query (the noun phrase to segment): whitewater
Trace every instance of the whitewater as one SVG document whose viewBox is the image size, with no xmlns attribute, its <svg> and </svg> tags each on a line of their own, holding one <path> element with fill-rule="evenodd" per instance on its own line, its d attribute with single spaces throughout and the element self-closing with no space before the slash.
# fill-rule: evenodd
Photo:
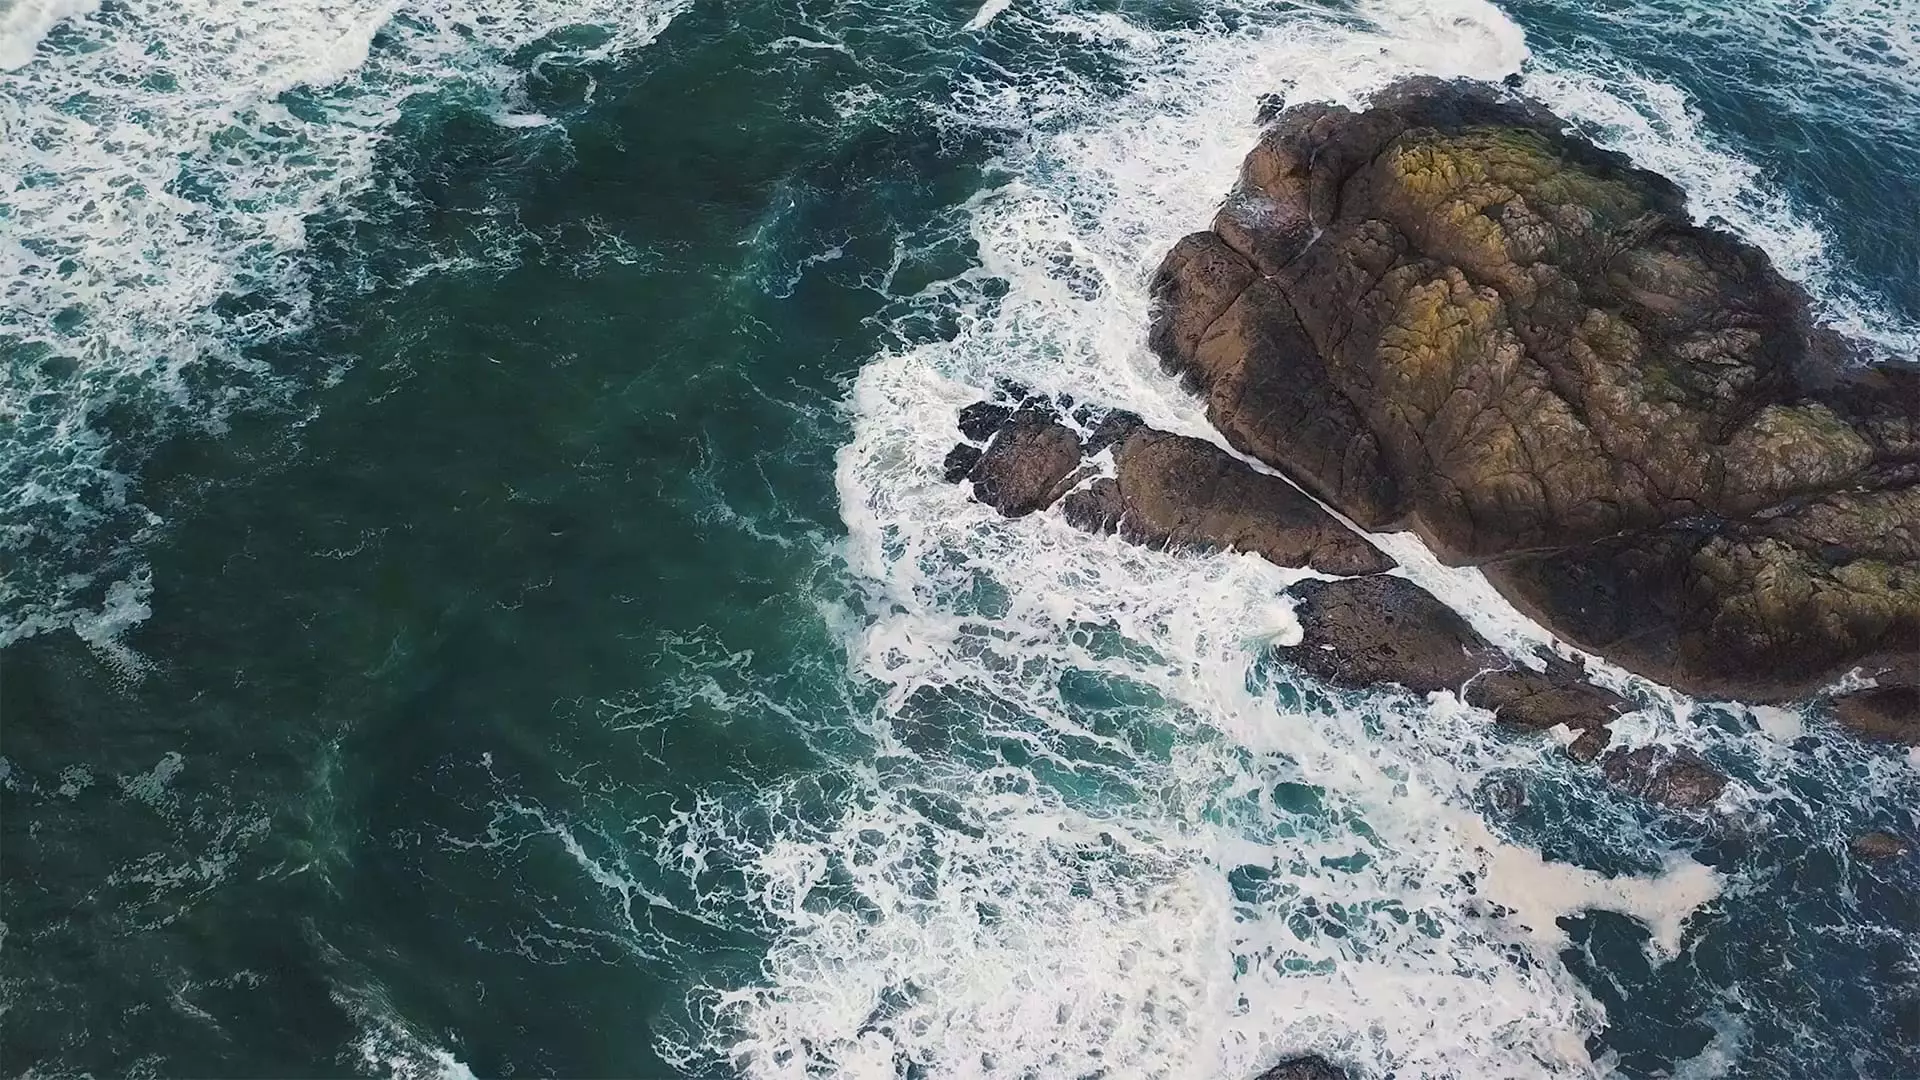
<svg viewBox="0 0 1920 1080">
<path fill-rule="evenodd" d="M 538 125 L 546 118 L 519 108 L 528 66 L 582 64 L 642 47 L 670 23 L 678 4 L 272 2 L 197 5 L 9 0 L 0 17 L 0 320 L 7 379 L 0 389 L 1 543 L 16 556 L 0 572 L 0 642 L 64 627 L 102 645 L 144 617 L 148 583 L 137 546 L 160 523 L 132 491 L 142 452 L 170 432 L 220 431 L 235 409 L 266 406 L 336 377 L 346 358 L 323 358 L 307 370 L 277 370 L 259 358 L 259 349 L 312 328 L 316 287 L 306 255 L 315 220 L 344 213 L 372 180 L 381 143 L 416 96 L 449 94 L 482 102 L 502 125 Z M 585 41 L 555 41 L 556 30 L 593 27 Z M 79 573 L 66 566 L 77 557 L 95 564 Z M 138 416 L 114 426 L 115 411 Z M 531 61 L 514 54 L 541 45 Z"/>
<path fill-rule="evenodd" d="M 1037 80 L 956 103 L 968 121 L 1017 125 L 1029 134 L 1004 167 L 1012 180 L 975 198 L 966 223 L 980 266 L 907 301 L 903 324 L 935 307 L 959 333 L 879 356 L 860 373 L 849 404 L 855 433 L 837 473 L 852 570 L 867 586 L 867 624 L 849 636 L 851 666 L 887 689 L 883 725 L 947 695 L 979 694 L 1015 716 L 973 734 L 983 765 L 955 772 L 879 729 L 876 741 L 913 767 L 874 770 L 863 802 L 817 841 L 769 845 L 759 867 L 786 931 L 767 962 L 768 986 L 718 995 L 717 1016 L 746 1033 L 724 1051 L 751 1075 L 1051 1075 L 1248 1076 L 1286 1055 L 1316 1050 L 1372 1076 L 1606 1075 L 1581 1044 L 1606 1013 L 1559 961 L 1561 917 L 1601 908 L 1641 920 L 1655 965 L 1680 952 L 1686 919 L 1730 885 L 1623 814 L 1555 822 L 1645 872 L 1612 878 L 1550 859 L 1488 830 L 1479 813 L 1500 777 L 1565 788 L 1586 783 L 1547 746 L 1510 743 L 1452 696 L 1332 695 L 1295 685 L 1268 657 L 1293 632 L 1284 587 L 1301 576 L 1249 555 L 1172 556 L 1081 533 L 1049 514 L 1010 523 L 938 479 L 957 410 L 1002 383 L 1137 412 L 1153 427 L 1225 443 L 1144 346 L 1149 274 L 1178 236 L 1205 223 L 1255 137 L 1262 103 L 1325 100 L 1360 106 L 1367 93 L 1409 73 L 1506 79 L 1688 189 L 1697 217 L 1735 229 L 1816 290 L 1832 322 L 1909 352 L 1920 338 L 1834 272 L 1819 229 L 1766 187 L 1759 170 L 1709 141 L 1682 95 L 1649 79 L 1534 64 L 1520 27 L 1480 0 L 1365 3 L 1351 22 L 1305 13 L 1252 33 L 1144 34 L 1119 16 L 986 4 L 972 20 L 1042 18 L 1134 60 L 1142 74 L 1120 101 Z M 1719 810 L 1764 819 L 1808 764 L 1757 731 L 1757 710 L 1730 732 L 1682 696 L 1586 658 L 1641 708 L 1621 722 L 1628 746 L 1656 742 L 1698 747 L 1738 775 Z M 1503 603 L 1475 572 L 1442 568 L 1410 535 L 1382 538 L 1409 573 L 1518 655 L 1552 639 Z M 1911 790 L 1911 766 L 1862 756 L 1826 769 L 1866 772 L 1865 802 Z M 1685 1071 L 1715 1076 L 1738 1057 L 1738 1021 Z M 808 895 L 845 876 L 864 910 L 810 911 Z M 928 815 L 915 796 L 928 789 L 953 802 L 955 822 Z M 1091 706 L 1074 687 L 1100 686 Z"/>
<path fill-rule="evenodd" d="M 957 410 L 1008 382 L 1137 413 L 1155 427 L 1220 443 L 1203 412 L 1146 350 L 1149 275 L 1178 237 L 1206 225 L 1272 101 L 1350 103 L 1409 73 L 1504 80 L 1688 191 L 1695 216 L 1752 240 L 1813 294 L 1822 318 L 1893 355 L 1920 355 L 1916 305 L 1838 258 L 1824 214 L 1789 197 L 1672 82 L 1597 47 L 1539 50 L 1516 19 L 1488 0 L 1220 4 L 1171 29 L 1076 0 L 991 0 L 912 13 L 961 45 L 1014 32 L 1081 48 L 1124 77 L 1071 62 L 969 74 L 925 115 L 939 129 L 1004 137 L 979 189 L 894 259 L 959 246 L 969 267 L 922 286 L 877 279 L 884 344 L 845 384 L 833 485 L 844 536 L 808 539 L 851 600 L 818 604 L 853 690 L 791 728 L 827 761 L 830 783 L 812 774 L 676 805 L 632 872 L 596 850 L 553 808 L 503 797 L 493 812 L 577 872 L 582 890 L 617 913 L 632 954 L 653 959 L 675 947 L 635 909 L 750 929 L 770 942 L 753 979 L 697 985 L 657 1050 L 687 1072 L 774 1077 L 1252 1077 L 1289 1053 L 1319 1052 L 1367 1077 L 1620 1076 L 1621 1061 L 1589 1048 L 1621 1002 L 1594 989 L 1612 956 L 1576 924 L 1601 911 L 1627 921 L 1638 971 L 1697 966 L 1706 933 L 1747 934 L 1728 912 L 1779 885 L 1762 858 L 1610 794 L 1548 740 L 1514 740 L 1452 695 L 1332 692 L 1289 671 L 1291 572 L 1249 555 L 1157 552 L 1073 530 L 1051 513 L 1006 521 L 939 478 Z M 320 323 L 337 283 L 315 279 L 311 231 L 379 204 L 379 155 L 423 95 L 470 99 L 502 128 L 561 127 L 527 101 L 528 71 L 646 54 L 691 1 L 417 0 L 371 3 L 0 1 L 0 553 L 0 644 L 71 631 L 139 679 L 146 670 L 122 639 L 155 614 L 146 549 L 171 527 L 140 498 L 143 456 L 172 433 L 218 433 L 239 413 L 282 410 L 294 432 L 358 358 L 330 354 L 291 369 L 262 358 Z M 1804 713 L 1694 700 L 1589 657 L 1596 678 L 1633 701 L 1615 743 L 1691 746 L 1734 779 L 1711 815 L 1748 837 L 1786 828 L 1841 863 L 1849 836 L 1890 806 L 1915 828 L 1920 754 L 1881 754 L 1838 737 Z M 1591 16 L 1844 67 L 1860 84 L 1860 111 L 1920 156 L 1910 119 L 1920 102 L 1920 14 L 1894 0 L 1744 5 L 1734 13 L 1648 1 Z M 395 1003 L 372 994 L 346 1003 L 359 1019 L 358 1066 L 378 1076 L 472 1076 L 453 1037 L 410 1024 Z M 1517 656 L 1556 644 L 1469 571 L 1443 567 L 1410 535 L 1377 538 L 1412 576 Z M 1676 1076 L 1740 1076 L 1760 991 L 1735 980 L 1712 988 L 1712 1040 L 1677 1065 Z M 706 667 L 663 712 L 770 708 L 729 656 Z M 1797 947 L 1824 934 L 1880 939 L 1920 972 L 1920 942 L 1837 915 L 1831 923 L 1772 927 Z M 1765 1068 L 1815 1070 L 1832 1051 L 1811 1031 Z M 421 278 L 471 269 L 450 255 L 410 269 Z M 874 107 L 878 90 L 840 100 L 843 123 Z M 852 49 L 824 30 L 787 51 Z M 1787 72 L 1782 112 L 1832 107 L 1794 96 Z"/>
</svg>

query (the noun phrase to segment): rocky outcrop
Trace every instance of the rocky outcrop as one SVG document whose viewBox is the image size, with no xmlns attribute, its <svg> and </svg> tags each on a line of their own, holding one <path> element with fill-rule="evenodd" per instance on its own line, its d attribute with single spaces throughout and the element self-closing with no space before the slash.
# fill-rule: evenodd
<svg viewBox="0 0 1920 1080">
<path fill-rule="evenodd" d="M 1338 521 L 1284 479 L 1257 471 L 1210 443 L 1135 425 L 1112 445 L 1114 476 L 1097 478 L 1065 498 L 1061 509 L 1071 523 L 1094 532 L 1117 532 L 1132 541 L 1153 546 L 1254 552 L 1277 564 L 1341 575 L 1377 573 L 1395 566 L 1393 560 Z"/>
<path fill-rule="evenodd" d="M 1513 728 L 1541 731 L 1564 725 L 1575 736 L 1566 749 L 1568 756 L 1580 762 L 1594 761 L 1611 740 L 1610 721 L 1626 708 L 1626 702 L 1613 692 L 1587 682 L 1584 665 L 1546 653 L 1543 658 L 1546 668 L 1541 672 L 1515 667 L 1484 673 L 1469 686 L 1465 699 L 1470 703 L 1491 710 L 1499 722 Z"/>
<path fill-rule="evenodd" d="M 1562 724 L 1577 735 L 1567 752 L 1577 760 L 1593 760 L 1611 739 L 1608 725 L 1625 705 L 1616 694 L 1586 682 L 1583 667 L 1556 657 L 1546 658 L 1543 672 L 1521 666 L 1471 628 L 1460 616 L 1423 589 L 1401 577 L 1380 575 L 1334 581 L 1304 581 L 1294 586 L 1295 614 L 1302 628 L 1302 642 L 1287 657 L 1304 670 L 1337 686 L 1360 688 L 1394 682 L 1416 692 L 1457 691 L 1470 704 L 1489 710 L 1505 726 L 1540 732 Z"/>
<path fill-rule="evenodd" d="M 1048 507 L 1066 492 L 1081 461 L 1082 445 L 1079 436 L 1046 410 L 1029 407 L 1010 413 L 994 433 L 990 444 L 964 475 L 971 481 L 978 499 L 1012 518 Z M 951 453 L 948 460 L 949 474 L 953 471 L 954 459 Z"/>
<path fill-rule="evenodd" d="M 1838 697 L 1832 704 L 1836 718 L 1843 727 L 1864 738 L 1920 747 L 1920 685 L 1888 685 L 1858 691 Z"/>
<path fill-rule="evenodd" d="M 986 401 L 963 410 L 959 428 L 970 441 L 957 445 L 947 458 L 947 478 L 970 481 L 976 498 L 1008 516 L 1020 516 L 1059 503 L 1066 520 L 1091 532 L 1115 532 L 1141 544 L 1210 551 L 1229 549 L 1256 553 L 1281 566 L 1309 568 L 1330 574 L 1371 574 L 1393 567 L 1393 561 L 1282 478 L 1258 471 L 1210 443 L 1150 429 L 1130 414 L 1076 410 L 1073 417 L 1041 399 L 1027 398 L 1016 406 Z M 1081 420 L 1085 438 L 1068 420 Z M 1110 453 L 1110 468 L 1095 460 Z"/>
<path fill-rule="evenodd" d="M 1313 103 L 1281 112 L 1251 154 L 1211 230 L 1182 239 L 1154 280 L 1158 305 L 1149 343 L 1207 401 L 1210 418 L 1233 447 L 1282 471 L 1366 529 L 1413 527 L 1447 560 L 1485 565 L 1490 580 L 1525 611 L 1570 640 L 1687 691 L 1765 700 L 1802 695 L 1858 664 L 1871 670 L 1920 670 L 1920 369 L 1846 367 L 1844 342 L 1813 324 L 1805 296 L 1751 246 L 1690 221 L 1677 187 L 1573 136 L 1545 109 L 1478 85 L 1413 79 L 1380 94 L 1364 112 Z"/>
<path fill-rule="evenodd" d="M 1419 693 L 1458 689 L 1490 667 L 1505 667 L 1508 663 L 1458 614 L 1420 587 L 1402 577 L 1381 575 L 1358 579 L 1300 582 L 1291 590 L 1302 631 L 1301 642 L 1288 657 L 1304 670 L 1339 687 L 1362 688 L 1393 682 Z"/>
<path fill-rule="evenodd" d="M 1131 414 L 1064 407 L 1018 394 L 1012 402 L 980 402 L 962 411 L 958 425 L 964 440 L 947 455 L 947 479 L 971 482 L 974 496 L 1008 516 L 1021 516 L 1057 503 L 1065 520 L 1091 532 L 1117 533 L 1132 541 L 1157 547 L 1254 552 L 1281 566 L 1309 568 L 1341 578 L 1301 581 L 1291 590 L 1303 640 L 1286 655 L 1304 671 L 1347 689 L 1395 683 L 1415 692 L 1455 691 L 1511 729 L 1542 731 L 1563 725 L 1575 734 L 1567 753 L 1581 761 L 1594 759 L 1610 740 L 1608 725 L 1625 705 L 1617 695 L 1586 682 L 1582 666 L 1556 657 L 1544 658 L 1544 671 L 1517 664 L 1436 598 L 1404 577 L 1387 575 L 1394 562 L 1280 477 L 1258 471 L 1209 443 L 1148 428 Z"/>
<path fill-rule="evenodd" d="M 1014 388 L 1007 400 L 979 402 L 961 411 L 958 426 L 963 439 L 947 457 L 947 479 L 971 482 L 974 496 L 1012 517 L 1056 505 L 1066 521 L 1091 532 L 1116 532 L 1135 542 L 1157 546 L 1254 552 L 1282 566 L 1309 567 L 1339 578 L 1300 580 L 1289 590 L 1302 639 L 1284 655 L 1304 671 L 1337 687 L 1360 689 L 1394 683 L 1416 693 L 1453 692 L 1516 731 L 1568 730 L 1567 755 L 1581 762 L 1597 759 L 1611 741 L 1610 723 L 1627 705 L 1617 694 L 1589 682 L 1583 664 L 1547 653 L 1522 664 L 1480 635 L 1465 619 L 1418 585 L 1392 573 L 1393 562 L 1284 480 L 1255 469 L 1207 442 L 1156 431 L 1133 415 L 1035 398 Z M 1630 791 L 1669 806 L 1695 809 L 1716 799 L 1726 779 L 1697 758 L 1647 750 L 1607 758 L 1606 775 Z"/>
<path fill-rule="evenodd" d="M 1284 1060 L 1259 1076 L 1256 1080 L 1349 1080 L 1349 1073 L 1317 1055 L 1305 1055 Z"/>
<path fill-rule="evenodd" d="M 1630 750 L 1615 750 L 1602 760 L 1602 769 L 1609 780 L 1626 791 L 1668 808 L 1694 810 L 1708 807 L 1718 799 L 1727 782 L 1726 777 L 1702 760 L 1691 750 L 1649 745 Z"/>
</svg>

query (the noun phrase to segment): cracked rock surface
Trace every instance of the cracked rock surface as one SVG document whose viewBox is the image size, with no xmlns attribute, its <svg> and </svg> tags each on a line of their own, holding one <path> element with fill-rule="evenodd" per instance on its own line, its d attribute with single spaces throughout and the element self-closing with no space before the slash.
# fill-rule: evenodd
<svg viewBox="0 0 1920 1080">
<path fill-rule="evenodd" d="M 1546 109 L 1478 84 L 1416 78 L 1383 91 L 1365 111 L 1308 103 L 1278 114 L 1209 230 L 1181 239 L 1157 272 L 1152 348 L 1206 400 L 1211 420 L 1233 447 L 1280 470 L 1366 529 L 1414 528 L 1449 562 L 1481 564 L 1507 597 L 1563 637 L 1688 692 L 1766 700 L 1801 696 L 1858 665 L 1872 672 L 1920 670 L 1920 367 L 1852 363 L 1846 342 L 1813 322 L 1806 296 L 1749 244 L 1691 222 L 1678 187 L 1574 136 Z"/>
</svg>

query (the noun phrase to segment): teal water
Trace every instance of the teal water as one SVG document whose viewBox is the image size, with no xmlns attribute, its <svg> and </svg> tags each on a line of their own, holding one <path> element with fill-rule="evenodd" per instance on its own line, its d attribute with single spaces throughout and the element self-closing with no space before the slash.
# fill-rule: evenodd
<svg viewBox="0 0 1920 1080">
<path fill-rule="evenodd" d="M 1916 868 L 1854 865 L 1844 845 L 1862 827 L 1917 828 L 1913 760 L 1807 729 L 1776 740 L 1740 705 L 1683 708 L 1646 686 L 1636 736 L 1694 743 L 1741 781 L 1722 815 L 1701 822 L 1647 814 L 1539 746 L 1496 738 L 1460 709 L 1380 695 L 1339 698 L 1302 680 L 1262 647 L 1283 579 L 1245 561 L 1131 553 L 1037 523 L 992 523 L 929 475 L 956 407 L 1005 376 L 1191 424 L 1180 398 L 1137 362 L 1145 270 L 1223 189 L 1261 93 L 1345 93 L 1419 67 L 1493 76 L 1519 68 L 1555 105 L 1690 185 L 1698 208 L 1753 236 L 1814 288 L 1830 317 L 1910 352 L 1920 320 L 1920 155 L 1912 16 L 1838 3 L 1804 18 L 1856 64 L 1804 63 L 1805 33 L 1729 38 L 1690 7 L 1404 3 L 1347 8 L 1015 2 L 977 30 L 975 4 L 691 3 L 626 41 L 601 11 L 543 13 L 480 66 L 454 61 L 487 10 L 408 8 L 381 24 L 357 73 L 260 91 L 288 115 L 224 128 L 186 155 L 228 179 L 169 195 L 243 223 L 270 179 L 304 236 L 269 260 L 265 225 L 149 236 L 249 262 L 190 325 L 156 300 L 121 338 L 86 337 L 132 308 L 9 293 L 7 458 L 9 643 L 0 654 L 0 1062 L 10 1075 L 1249 1076 L 1283 1052 L 1317 1048 L 1379 1075 L 1920 1075 Z M 1519 846 L 1610 875 L 1709 865 L 1721 880 L 1670 960 L 1617 904 L 1563 917 L 1564 943 L 1515 931 L 1480 873 L 1463 812 Z M 8 273 L 36 282 L 42 255 L 93 265 L 28 204 L 29 183 L 13 195 Z M 45 84 L 34 66 L 0 74 L 16 129 L 42 131 Z M 33 64 L 50 71 L 92 54 L 80 23 L 51 31 Z M 108 4 L 92 19 L 103 40 L 140 42 L 140 9 Z M 329 142 L 351 116 L 378 138 Z M 1715 74 L 1735 44 L 1748 79 Z M 38 184 L 80 183 L 41 159 Z"/>
</svg>

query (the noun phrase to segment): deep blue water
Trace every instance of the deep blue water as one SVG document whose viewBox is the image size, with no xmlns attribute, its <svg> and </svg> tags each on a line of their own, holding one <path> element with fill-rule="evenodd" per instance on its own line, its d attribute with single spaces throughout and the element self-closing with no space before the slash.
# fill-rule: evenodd
<svg viewBox="0 0 1920 1080">
<path fill-rule="evenodd" d="M 1003 376 L 1192 425 L 1196 412 L 1143 354 L 1145 274 L 1224 190 L 1262 94 L 1353 96 L 1414 69 L 1496 78 L 1513 70 L 1571 121 L 1686 184 L 1699 212 L 1765 245 L 1835 321 L 1896 355 L 1920 348 L 1920 12 L 1899 0 L 1718 5 L 1692 0 L 1383 0 L 1362 6 L 1161 2 L 552 4 L 507 0 L 372 7 L 107 2 L 53 26 L 0 87 L 0 792 L 0 1063 L 9 1076 L 1251 1076 L 1287 1052 L 1320 1051 L 1365 1075 L 1920 1076 L 1920 868 L 1855 863 L 1846 840 L 1865 827 L 1920 830 L 1915 758 L 1841 739 L 1819 718 L 1681 701 L 1642 683 L 1622 738 L 1693 744 L 1738 781 L 1711 816 L 1653 814 L 1537 742 L 1509 740 L 1447 702 L 1326 692 L 1266 650 L 1285 577 L 1242 559 L 1133 552 L 1041 521 L 997 522 L 931 476 L 956 407 Z M 1529 933 L 1476 848 L 1481 820 L 1514 849 L 1595 872 Z M 1639 919 L 1602 894 L 1606 875 L 1644 876 Z M 1717 897 L 1683 897 L 1707 866 Z"/>
</svg>

